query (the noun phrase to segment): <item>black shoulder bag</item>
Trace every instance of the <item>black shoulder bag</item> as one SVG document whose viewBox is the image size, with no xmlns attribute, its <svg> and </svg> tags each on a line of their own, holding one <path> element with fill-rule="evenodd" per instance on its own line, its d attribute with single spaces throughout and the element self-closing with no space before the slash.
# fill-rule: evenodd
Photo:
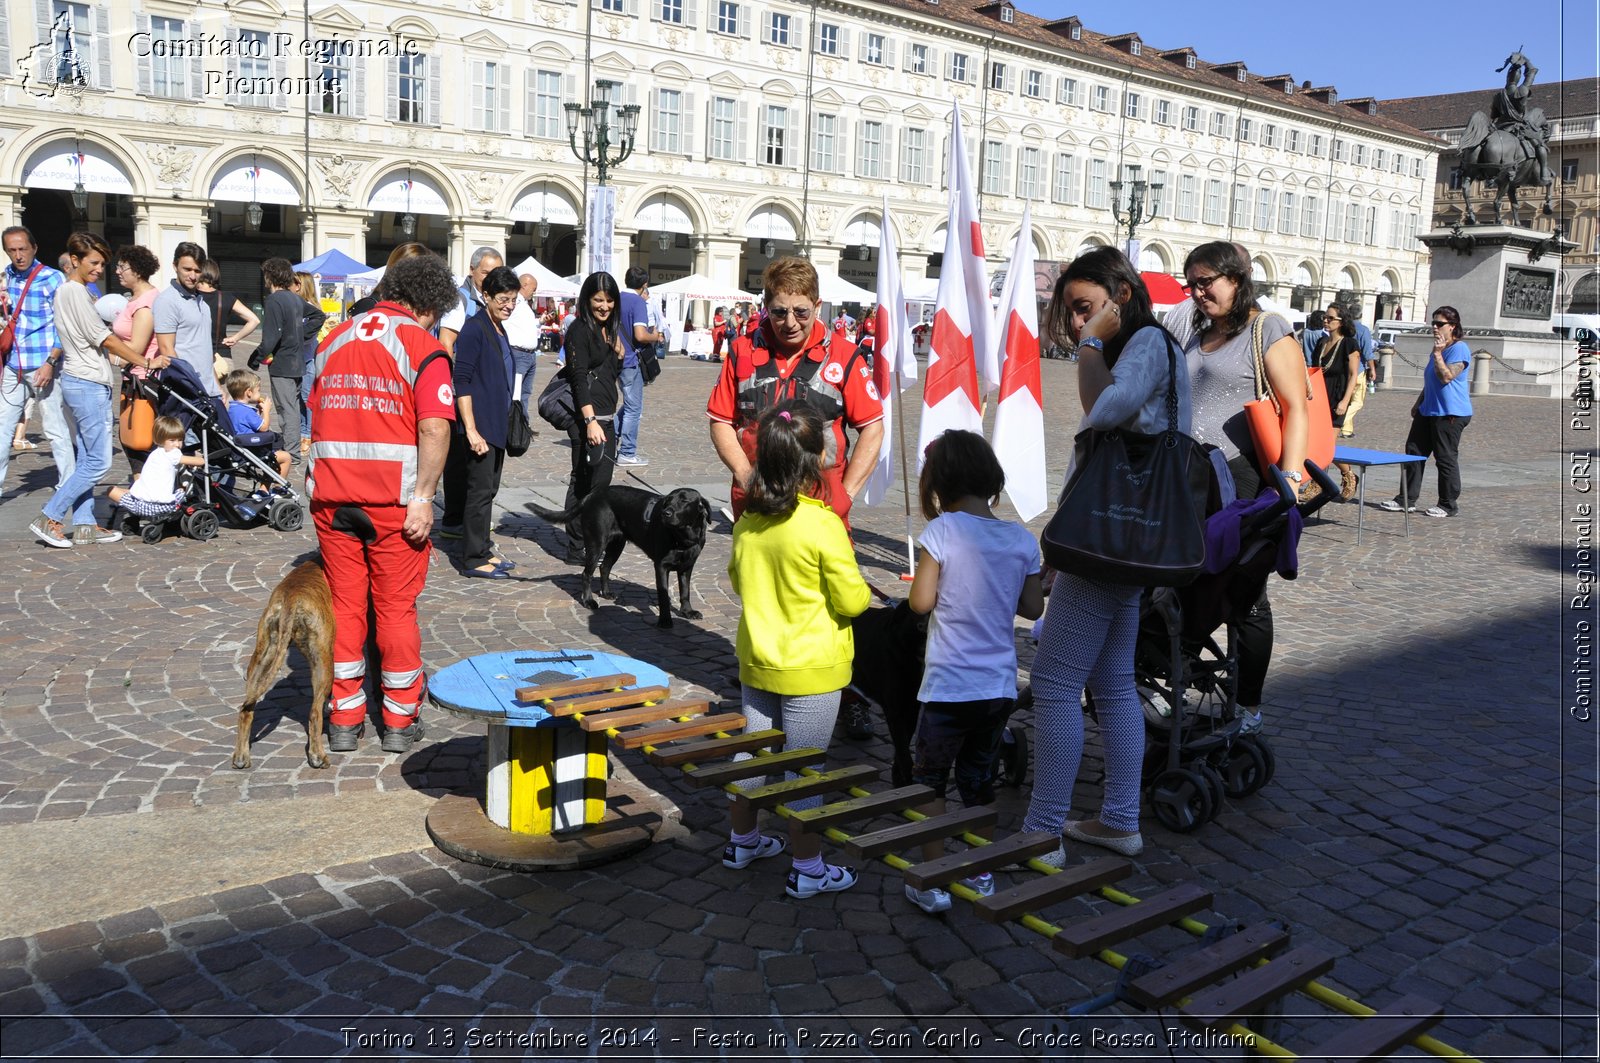
<svg viewBox="0 0 1600 1063">
<path fill-rule="evenodd" d="M 537 400 L 537 409 L 539 416 L 557 430 L 564 432 L 569 431 L 577 421 L 572 388 L 567 376 L 567 366 L 563 365 L 561 369 L 554 373 Z M 520 404 L 520 400 L 513 403 L 513 417 Z"/>
<path fill-rule="evenodd" d="M 1169 379 L 1167 390 L 1168 428 L 1160 434 L 1143 434 L 1122 430 L 1084 429 L 1076 438 L 1076 463 L 1057 510 L 1040 536 L 1044 560 L 1054 568 L 1093 581 L 1139 586 L 1182 586 L 1194 580 L 1203 570 L 1206 553 L 1203 523 L 1212 473 L 1209 461 L 1192 438 L 1178 431 L 1175 346 L 1167 336 Z"/>
</svg>

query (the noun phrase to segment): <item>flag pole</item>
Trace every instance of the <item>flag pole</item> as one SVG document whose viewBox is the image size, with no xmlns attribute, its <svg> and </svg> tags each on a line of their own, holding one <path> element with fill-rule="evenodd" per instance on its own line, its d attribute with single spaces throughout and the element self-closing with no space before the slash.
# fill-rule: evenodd
<svg viewBox="0 0 1600 1063">
<path fill-rule="evenodd" d="M 910 502 L 910 484 L 905 444 L 905 419 L 903 409 L 903 393 L 898 385 L 900 373 L 897 368 L 895 393 L 896 413 L 896 428 L 898 435 L 899 452 L 902 471 L 902 484 L 905 509 L 905 523 L 907 558 L 907 572 L 901 575 L 901 580 L 911 580 L 915 571 L 915 558 L 912 516 Z M 914 353 L 907 350 L 906 357 L 914 357 Z"/>
</svg>

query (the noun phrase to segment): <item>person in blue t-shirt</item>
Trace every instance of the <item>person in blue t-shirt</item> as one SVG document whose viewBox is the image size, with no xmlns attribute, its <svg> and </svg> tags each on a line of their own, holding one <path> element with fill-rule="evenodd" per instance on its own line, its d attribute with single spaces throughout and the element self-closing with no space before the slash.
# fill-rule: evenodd
<svg viewBox="0 0 1600 1063">
<path fill-rule="evenodd" d="M 1424 512 L 1431 517 L 1458 516 L 1458 499 L 1461 487 L 1458 456 L 1461 436 L 1472 416 L 1468 371 L 1472 356 L 1466 342 L 1457 309 L 1443 305 L 1431 314 L 1434 343 L 1428 368 L 1423 373 L 1423 390 L 1412 410 L 1413 421 L 1405 444 L 1405 453 L 1434 458 L 1438 473 L 1439 503 Z M 1406 463 L 1401 497 L 1381 503 L 1381 507 L 1390 511 L 1415 510 L 1421 490 L 1424 462 Z"/>
<path fill-rule="evenodd" d="M 651 326 L 648 299 L 648 272 L 644 267 L 633 266 L 626 271 L 624 280 L 628 290 L 622 291 L 619 312 L 619 327 L 625 354 L 618 380 L 621 402 L 615 421 L 618 443 L 617 466 L 646 466 L 648 461 L 637 453 L 638 433 L 642 414 L 643 390 L 648 382 L 643 363 L 654 363 L 656 345 L 663 341 L 662 333 Z"/>
</svg>

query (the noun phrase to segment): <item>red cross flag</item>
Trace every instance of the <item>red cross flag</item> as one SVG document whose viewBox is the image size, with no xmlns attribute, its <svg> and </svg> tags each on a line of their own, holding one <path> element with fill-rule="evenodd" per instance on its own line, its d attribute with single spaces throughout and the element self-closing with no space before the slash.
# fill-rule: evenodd
<svg viewBox="0 0 1600 1063">
<path fill-rule="evenodd" d="M 920 469 L 921 454 L 932 440 L 950 428 L 983 432 L 979 387 L 979 364 L 982 359 L 985 391 L 992 391 L 999 383 L 998 367 L 990 368 L 993 359 L 989 339 L 991 323 L 983 237 L 977 218 L 975 188 L 972 184 L 961 129 L 959 106 L 954 107 L 948 167 L 950 198 L 945 247 L 937 296 L 918 445 Z"/>
<path fill-rule="evenodd" d="M 995 340 L 996 359 L 1001 362 L 1001 379 L 992 439 L 993 449 L 1006 475 L 1006 492 L 1022 520 L 1028 521 L 1048 507 L 1035 270 L 1031 225 L 1031 206 L 1025 206 L 1021 227 L 1001 296 Z"/>
<path fill-rule="evenodd" d="M 894 431 L 898 425 L 897 393 L 908 388 L 917 377 L 917 363 L 911 353 L 910 334 L 887 198 L 885 194 L 881 217 L 874 327 L 873 390 L 883 404 L 884 431 L 877 465 L 861 490 L 861 502 L 870 505 L 882 501 L 893 481 L 893 456 L 898 443 Z"/>
</svg>

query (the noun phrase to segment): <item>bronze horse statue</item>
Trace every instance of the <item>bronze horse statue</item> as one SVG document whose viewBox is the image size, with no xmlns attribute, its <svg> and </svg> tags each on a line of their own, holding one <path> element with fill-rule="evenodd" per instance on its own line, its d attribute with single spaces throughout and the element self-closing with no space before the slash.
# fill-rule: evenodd
<svg viewBox="0 0 1600 1063">
<path fill-rule="evenodd" d="M 1500 70 L 1508 70 L 1506 88 L 1495 95 L 1493 120 L 1482 111 L 1474 112 L 1458 144 L 1461 176 L 1461 191 L 1467 223 L 1477 223 L 1466 189 L 1473 179 L 1491 184 L 1497 189 L 1493 204 L 1494 223 L 1500 223 L 1500 199 L 1510 196 L 1512 224 L 1520 225 L 1517 190 L 1538 184 L 1544 188 L 1543 214 L 1552 215 L 1553 176 L 1549 169 L 1546 150 L 1548 124 L 1542 108 L 1525 106 L 1535 71 L 1526 58 L 1519 50 L 1510 56 Z"/>
</svg>

